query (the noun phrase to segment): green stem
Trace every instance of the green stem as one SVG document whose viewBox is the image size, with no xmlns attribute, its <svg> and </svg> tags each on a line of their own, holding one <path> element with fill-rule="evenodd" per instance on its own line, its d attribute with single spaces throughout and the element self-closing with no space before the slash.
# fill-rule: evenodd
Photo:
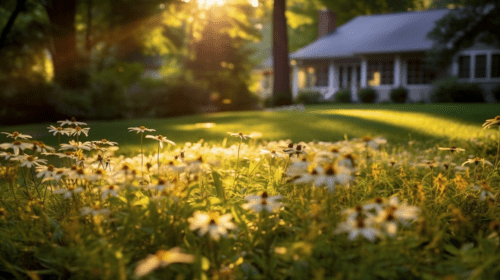
<svg viewBox="0 0 500 280">
<path fill-rule="evenodd" d="M 235 173 L 236 171 L 235 178 L 235 179 L 233 183 L 233 190 L 236 186 L 236 184 L 239 174 L 238 170 L 239 166 L 239 161 L 240 149 L 242 141 L 242 138 L 240 138 L 240 142 L 238 147 L 237 156 L 237 163 Z"/>
<path fill-rule="evenodd" d="M 160 164 L 159 160 L 160 146 L 160 142 L 158 142 L 158 148 L 157 159 L 157 163 L 158 167 L 157 174 L 158 180 L 159 178 Z"/>
<path fill-rule="evenodd" d="M 143 162 L 143 133 L 141 133 L 141 176 L 144 177 L 143 170 L 143 165 L 144 167 Z"/>
<path fill-rule="evenodd" d="M 499 126 L 499 131 L 498 144 L 497 153 L 495 163 L 495 170 L 496 170 L 498 162 L 498 160 L 500 152 L 500 128 Z"/>
</svg>

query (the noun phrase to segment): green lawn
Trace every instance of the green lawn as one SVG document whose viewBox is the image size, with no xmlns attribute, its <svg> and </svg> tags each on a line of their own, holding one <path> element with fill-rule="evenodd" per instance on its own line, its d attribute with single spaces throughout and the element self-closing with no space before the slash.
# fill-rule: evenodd
<svg viewBox="0 0 500 280">
<path fill-rule="evenodd" d="M 261 132 L 265 140 L 290 139 L 295 142 L 316 140 L 321 141 L 338 141 L 346 137 L 350 139 L 366 135 L 386 137 L 393 144 L 407 144 L 410 139 L 430 143 L 447 143 L 454 140 L 466 140 L 472 137 L 483 137 L 493 130 L 482 130 L 481 125 L 487 119 L 500 115 L 500 107 L 496 104 L 388 104 L 380 105 L 358 104 L 348 105 L 322 105 L 308 106 L 305 112 L 267 112 L 263 111 L 229 112 L 163 119 L 143 119 L 108 121 L 92 121 L 88 123 L 91 128 L 88 138 L 84 137 L 80 140 L 96 140 L 104 138 L 118 142 L 123 152 L 128 153 L 131 149 L 136 150 L 140 141 L 138 135 L 128 132 L 127 128 L 142 125 L 156 130 L 155 134 L 161 134 L 178 143 L 195 142 L 201 139 L 211 142 L 220 142 L 227 136 L 227 132 L 242 132 L 246 134 Z M 0 131 L 12 132 L 16 131 L 33 135 L 35 139 L 41 140 L 50 145 L 57 145 L 57 138 L 48 133 L 46 127 L 51 124 L 32 124 L 12 127 L 0 127 Z M 154 148 L 157 142 L 146 139 L 144 144 Z M 200 123 L 215 123 L 215 127 L 207 128 L 201 127 Z"/>
</svg>

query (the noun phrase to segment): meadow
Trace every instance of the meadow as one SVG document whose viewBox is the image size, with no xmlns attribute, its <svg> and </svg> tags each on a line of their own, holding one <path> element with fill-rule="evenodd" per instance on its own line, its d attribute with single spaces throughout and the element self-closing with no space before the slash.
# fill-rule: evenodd
<svg viewBox="0 0 500 280">
<path fill-rule="evenodd" d="M 0 156 L 0 278 L 11 279 L 381 279 L 500 279 L 500 242 L 498 150 L 500 143 L 498 104 L 405 104 L 401 105 L 326 105 L 308 106 L 305 111 L 253 112 L 231 112 L 175 118 L 85 122 L 72 119 L 46 124 L 1 127 Z"/>
</svg>

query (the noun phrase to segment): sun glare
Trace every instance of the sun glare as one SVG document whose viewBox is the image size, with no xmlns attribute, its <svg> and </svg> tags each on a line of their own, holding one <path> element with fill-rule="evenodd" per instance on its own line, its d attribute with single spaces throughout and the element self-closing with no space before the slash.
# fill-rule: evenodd
<svg viewBox="0 0 500 280">
<path fill-rule="evenodd" d="M 216 5 L 220 6 L 224 4 L 224 0 L 199 0 L 199 5 L 202 6 L 211 6 Z"/>
</svg>

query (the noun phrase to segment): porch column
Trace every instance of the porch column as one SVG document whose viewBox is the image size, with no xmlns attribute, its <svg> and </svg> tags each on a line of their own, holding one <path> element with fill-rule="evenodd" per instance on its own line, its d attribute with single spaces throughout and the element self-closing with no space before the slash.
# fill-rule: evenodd
<svg viewBox="0 0 500 280">
<path fill-rule="evenodd" d="M 399 55 L 397 55 L 395 56 L 394 67 L 394 87 L 396 87 L 396 88 L 401 86 L 401 60 Z"/>
<path fill-rule="evenodd" d="M 360 75 L 361 75 L 360 87 L 362 88 L 366 88 L 367 86 L 367 62 L 366 58 L 362 58 L 361 63 Z"/>
<path fill-rule="evenodd" d="M 347 72 L 348 68 L 345 64 L 344 66 L 340 66 L 343 67 L 342 74 L 343 72 L 343 74 L 342 81 L 343 79 L 342 84 L 344 89 L 347 89 L 348 83 L 348 77 Z"/>
<path fill-rule="evenodd" d="M 338 73 L 336 70 L 336 68 L 334 63 L 333 61 L 329 63 L 328 74 L 328 94 L 327 92 L 328 97 L 335 93 L 337 91 L 338 87 L 338 81 L 337 83 L 338 77 Z"/>
<path fill-rule="evenodd" d="M 357 102 L 358 101 L 358 97 L 357 92 L 358 92 L 357 85 L 357 67 L 355 66 L 353 66 L 351 70 L 351 90 L 352 100 L 353 102 Z"/>
<path fill-rule="evenodd" d="M 292 95 L 293 99 L 296 99 L 298 95 L 299 91 L 299 78 L 298 76 L 299 72 L 299 68 L 297 65 L 293 65 L 292 70 L 293 71 L 292 78 Z"/>
</svg>

